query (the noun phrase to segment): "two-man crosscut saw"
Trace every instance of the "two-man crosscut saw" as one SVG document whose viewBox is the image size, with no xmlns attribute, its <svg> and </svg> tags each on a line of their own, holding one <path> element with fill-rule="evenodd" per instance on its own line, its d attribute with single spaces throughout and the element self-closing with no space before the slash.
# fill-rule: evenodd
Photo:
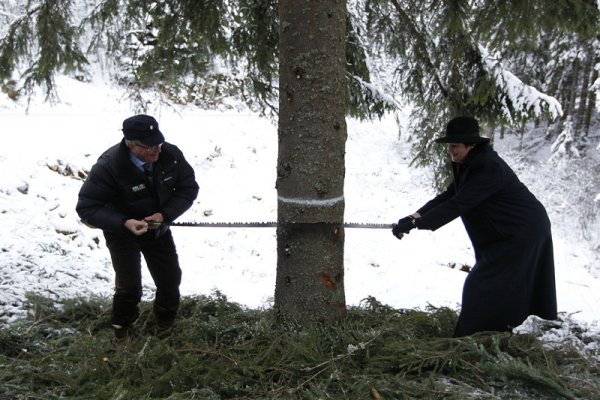
<svg viewBox="0 0 600 400">
<path fill-rule="evenodd" d="M 347 222 L 340 224 L 327 222 L 307 223 L 298 223 L 290 222 L 292 223 L 264 222 L 181 222 L 159 223 L 154 223 L 150 222 L 149 225 L 167 225 L 175 227 L 186 227 L 227 228 L 264 228 L 277 227 L 281 225 L 295 226 L 324 224 L 327 225 L 341 225 L 345 228 L 381 229 L 390 229 L 394 226 L 392 224 L 374 223 L 357 223 Z"/>
</svg>

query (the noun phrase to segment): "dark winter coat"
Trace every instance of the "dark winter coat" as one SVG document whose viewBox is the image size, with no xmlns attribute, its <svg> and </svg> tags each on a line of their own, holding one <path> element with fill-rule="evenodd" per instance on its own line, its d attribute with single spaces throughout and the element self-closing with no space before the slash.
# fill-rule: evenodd
<svg viewBox="0 0 600 400">
<path fill-rule="evenodd" d="M 481 331 L 506 331 L 521 324 L 530 314 L 546 319 L 556 319 L 557 311 L 552 240 L 550 222 L 544 207 L 519 179 L 512 170 L 488 144 L 476 146 L 469 152 L 462 164 L 453 164 L 454 180 L 447 190 L 428 202 L 418 211 L 421 215 L 416 224 L 419 229 L 435 230 L 460 216 L 474 248 L 475 262 L 464 283 L 461 311 L 455 335 L 462 336 Z"/>
<path fill-rule="evenodd" d="M 195 180 L 194 170 L 186 160 L 179 148 L 167 142 L 163 143 L 158 161 L 154 163 L 152 178 L 148 177 L 133 164 L 129 157 L 129 150 L 124 141 L 115 145 L 102 154 L 91 170 L 80 190 L 76 209 L 83 222 L 111 233 L 125 232 L 124 223 L 127 219 L 141 219 L 158 212 L 163 214 L 165 221 L 173 221 L 191 207 L 198 193 L 199 188 Z"/>
</svg>

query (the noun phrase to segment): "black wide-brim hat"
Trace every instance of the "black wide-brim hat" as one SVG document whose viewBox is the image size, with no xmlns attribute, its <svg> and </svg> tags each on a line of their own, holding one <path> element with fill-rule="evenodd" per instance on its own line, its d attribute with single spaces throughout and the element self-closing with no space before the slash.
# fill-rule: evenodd
<svg viewBox="0 0 600 400">
<path fill-rule="evenodd" d="M 481 137 L 479 134 L 479 125 L 476 119 L 469 117 L 456 117 L 448 122 L 444 136 L 437 138 L 434 142 L 441 143 L 463 143 L 467 144 L 486 143 L 490 141 L 490 138 Z"/>
<path fill-rule="evenodd" d="M 165 139 L 159 128 L 158 122 L 151 116 L 143 114 L 139 114 L 128 118 L 123 121 L 123 126 L 122 130 L 126 140 L 136 140 L 147 146 L 156 146 L 164 142 Z"/>
</svg>

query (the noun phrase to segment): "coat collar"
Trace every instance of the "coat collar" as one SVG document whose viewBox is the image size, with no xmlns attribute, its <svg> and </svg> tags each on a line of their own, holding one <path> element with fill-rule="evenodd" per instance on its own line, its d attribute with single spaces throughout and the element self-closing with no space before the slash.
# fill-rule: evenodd
<svg viewBox="0 0 600 400">
<path fill-rule="evenodd" d="M 461 163 L 452 162 L 452 171 L 455 183 L 456 183 L 461 172 L 468 168 L 471 163 L 475 160 L 482 154 L 488 151 L 491 147 L 489 144 L 485 143 L 476 146 L 467 154 L 463 162 Z"/>
<path fill-rule="evenodd" d="M 454 163 L 453 161 L 453 167 L 460 168 L 462 166 L 466 167 L 481 154 L 485 152 L 490 146 L 487 144 L 481 144 L 476 146 L 470 151 L 469 151 L 462 163 Z"/>
</svg>

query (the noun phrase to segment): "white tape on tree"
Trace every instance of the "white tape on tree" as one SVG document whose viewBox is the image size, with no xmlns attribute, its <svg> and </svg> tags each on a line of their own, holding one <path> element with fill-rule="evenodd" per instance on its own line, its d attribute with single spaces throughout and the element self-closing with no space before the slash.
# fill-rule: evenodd
<svg viewBox="0 0 600 400">
<path fill-rule="evenodd" d="M 311 199 L 289 198 L 281 196 L 278 196 L 278 200 L 284 203 L 290 204 L 294 204 L 308 206 L 317 206 L 315 207 L 324 206 L 332 206 L 344 201 L 344 196 L 342 195 L 336 198 L 326 199 Z"/>
</svg>

